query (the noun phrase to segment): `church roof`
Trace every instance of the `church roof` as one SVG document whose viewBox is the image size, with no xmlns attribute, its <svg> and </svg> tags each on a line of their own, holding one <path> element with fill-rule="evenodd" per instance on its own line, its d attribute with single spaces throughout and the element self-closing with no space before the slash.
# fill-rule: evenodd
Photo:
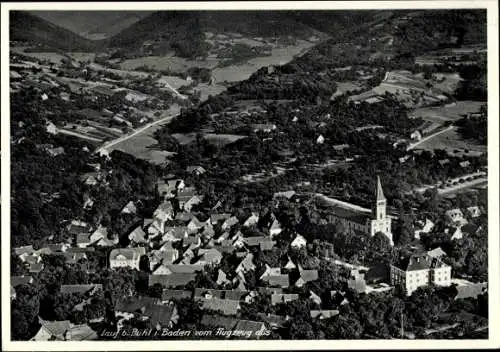
<svg viewBox="0 0 500 352">
<path fill-rule="evenodd" d="M 382 200 L 386 200 L 386 199 L 383 192 L 379 176 L 377 176 L 377 183 L 376 200 L 378 201 Z"/>
</svg>

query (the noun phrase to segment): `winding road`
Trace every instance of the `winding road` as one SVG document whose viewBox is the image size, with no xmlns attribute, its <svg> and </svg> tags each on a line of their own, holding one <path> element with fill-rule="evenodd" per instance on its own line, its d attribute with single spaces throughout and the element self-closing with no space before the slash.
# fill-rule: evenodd
<svg viewBox="0 0 500 352">
<path fill-rule="evenodd" d="M 114 146 L 117 144 L 127 140 L 141 133 L 154 126 L 168 122 L 174 118 L 180 115 L 180 112 L 175 114 L 169 115 L 165 117 L 145 125 L 135 130 L 131 133 L 120 137 L 104 144 L 97 149 L 96 149 L 95 153 L 100 154 L 105 150 Z"/>
</svg>

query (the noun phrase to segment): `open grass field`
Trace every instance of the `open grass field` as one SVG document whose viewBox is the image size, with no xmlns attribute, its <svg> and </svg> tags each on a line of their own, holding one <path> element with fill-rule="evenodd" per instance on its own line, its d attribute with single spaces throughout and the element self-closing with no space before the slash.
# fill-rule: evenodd
<svg viewBox="0 0 500 352">
<path fill-rule="evenodd" d="M 94 53 L 78 52 L 69 52 L 71 53 L 67 53 L 75 60 L 81 62 L 86 62 L 88 61 L 93 62 L 95 58 L 95 54 Z"/>
<path fill-rule="evenodd" d="M 161 76 L 157 81 L 158 84 L 165 85 L 169 84 L 168 85 L 175 89 L 179 89 L 182 86 L 188 85 L 190 82 L 179 77 L 175 76 Z"/>
<path fill-rule="evenodd" d="M 409 115 L 410 118 L 416 118 L 420 117 L 425 120 L 433 122 L 438 122 L 455 121 L 460 119 L 468 113 L 473 113 L 479 111 L 481 106 L 486 104 L 485 102 L 469 101 L 458 101 L 458 102 L 450 104 L 440 107 L 430 107 L 418 108 L 411 112 Z"/>
<path fill-rule="evenodd" d="M 476 143 L 473 141 L 463 139 L 459 133 L 456 128 L 440 134 L 420 144 L 417 149 L 420 149 L 432 151 L 435 149 L 442 149 L 446 150 L 450 154 L 457 155 L 479 155 L 487 151 L 487 146 Z M 465 151 L 468 150 L 468 153 Z"/>
<path fill-rule="evenodd" d="M 313 43 L 302 40 L 298 40 L 296 45 L 291 45 L 272 48 L 272 56 L 260 57 L 251 59 L 244 63 L 222 67 L 215 68 L 212 72 L 213 77 L 215 78 L 216 82 L 235 82 L 247 79 L 253 73 L 259 69 L 259 68 L 271 65 L 282 65 L 292 60 L 295 56 L 314 45 Z"/>
<path fill-rule="evenodd" d="M 336 82 L 337 86 L 337 88 L 336 92 L 332 95 L 332 99 L 345 93 L 349 91 L 354 91 L 361 88 L 361 86 L 351 82 Z"/>
<path fill-rule="evenodd" d="M 233 143 L 241 139 L 246 138 L 246 136 L 239 135 L 225 134 L 210 134 L 208 133 L 204 135 L 205 140 L 206 140 L 210 143 L 217 146 L 222 146 Z"/>
<path fill-rule="evenodd" d="M 156 70 L 169 70 L 181 73 L 192 67 L 196 67 L 212 69 L 219 64 L 220 60 L 213 58 L 208 58 L 205 60 L 190 60 L 174 56 L 170 54 L 165 56 L 150 56 L 126 60 L 120 64 L 121 69 L 126 70 L 134 70 L 145 65 Z"/>
</svg>

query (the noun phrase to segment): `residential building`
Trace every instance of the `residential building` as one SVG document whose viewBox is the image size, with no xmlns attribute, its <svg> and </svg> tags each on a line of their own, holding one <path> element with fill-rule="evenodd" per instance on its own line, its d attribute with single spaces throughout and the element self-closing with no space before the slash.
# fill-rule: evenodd
<svg viewBox="0 0 500 352">
<path fill-rule="evenodd" d="M 390 266 L 390 275 L 391 285 L 395 286 L 399 286 L 405 291 L 407 295 L 411 295 L 417 288 L 426 286 L 432 284 L 440 286 L 450 286 L 451 282 L 451 267 L 443 262 L 438 258 L 434 258 L 425 253 L 421 254 L 413 254 L 408 257 L 402 258 L 395 264 Z"/>
<path fill-rule="evenodd" d="M 131 269 L 135 269 L 139 270 L 139 264 L 141 256 L 145 254 L 144 248 L 140 247 L 134 248 L 127 248 L 113 249 L 110 254 L 110 268 L 127 267 Z"/>
</svg>

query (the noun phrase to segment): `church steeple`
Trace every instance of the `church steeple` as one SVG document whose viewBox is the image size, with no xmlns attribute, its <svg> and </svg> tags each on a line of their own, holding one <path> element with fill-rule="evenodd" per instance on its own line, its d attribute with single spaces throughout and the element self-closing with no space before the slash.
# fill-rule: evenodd
<svg viewBox="0 0 500 352">
<path fill-rule="evenodd" d="M 383 192 L 379 176 L 377 176 L 377 183 L 376 198 L 377 202 L 382 200 L 385 201 L 386 199 Z"/>
<path fill-rule="evenodd" d="M 383 192 L 379 176 L 377 176 L 376 196 L 375 209 L 375 219 L 378 220 L 384 220 L 386 217 L 386 199 Z"/>
</svg>

